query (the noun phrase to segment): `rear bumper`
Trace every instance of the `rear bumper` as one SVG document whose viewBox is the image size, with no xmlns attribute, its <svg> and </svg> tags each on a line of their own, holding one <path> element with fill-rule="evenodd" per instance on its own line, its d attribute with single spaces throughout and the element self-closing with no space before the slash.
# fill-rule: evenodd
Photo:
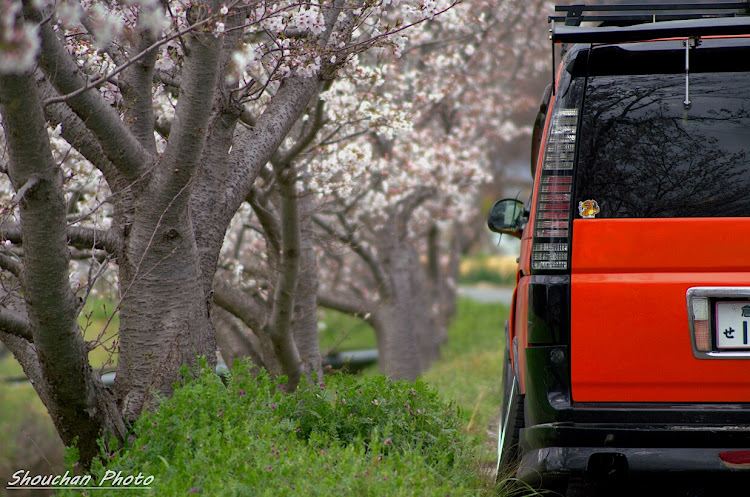
<svg viewBox="0 0 750 497">
<path fill-rule="evenodd" d="M 696 478 L 710 475 L 735 476 L 750 479 L 750 469 L 729 468 L 719 457 L 720 452 L 750 449 L 750 426 L 664 426 L 648 426 L 593 424 L 552 423 L 528 428 L 521 431 L 521 441 L 523 455 L 517 476 L 528 483 L 546 485 L 552 482 L 563 481 L 572 476 L 605 477 L 609 472 L 616 471 L 622 476 L 644 476 L 674 473 Z"/>
</svg>

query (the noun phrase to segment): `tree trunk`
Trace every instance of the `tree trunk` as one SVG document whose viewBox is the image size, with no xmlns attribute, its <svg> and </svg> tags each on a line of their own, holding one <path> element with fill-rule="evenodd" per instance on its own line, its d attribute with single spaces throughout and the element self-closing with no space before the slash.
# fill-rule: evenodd
<svg viewBox="0 0 750 497">
<path fill-rule="evenodd" d="M 19 203 L 24 253 L 22 287 L 33 347 L 7 341 L 31 379 L 41 374 L 45 381 L 34 383 L 64 443 L 78 446 L 82 464 L 87 467 L 98 451 L 96 440 L 101 433 L 108 431 L 121 440 L 125 430 L 112 400 L 88 362 L 88 353 L 77 320 L 80 305 L 69 284 L 68 267 L 70 258 L 67 244 L 66 207 L 62 186 L 62 175 L 53 158 L 48 140 L 45 120 L 35 80 L 30 74 L 16 76 L 0 76 L 0 106 L 9 156 L 8 173 Z"/>
<path fill-rule="evenodd" d="M 418 303 L 415 297 L 414 272 L 420 270 L 419 261 L 414 261 L 414 249 L 406 242 L 384 231 L 380 236 L 381 242 L 379 253 L 383 271 L 388 277 L 388 286 L 380 290 L 382 303 L 377 309 L 373 318 L 378 344 L 380 370 L 395 380 L 402 379 L 413 381 L 425 367 L 421 360 L 420 341 L 415 320 Z"/>
<path fill-rule="evenodd" d="M 273 295 L 270 301 L 271 309 L 264 330 L 270 336 L 276 354 L 288 379 L 288 386 L 293 392 L 302 376 L 302 360 L 293 336 L 292 323 L 300 264 L 300 220 L 298 206 L 296 199 L 297 191 L 294 170 L 287 169 L 275 171 L 281 198 L 280 215 L 283 220 L 281 227 L 281 247 L 278 266 L 278 273 L 274 283 Z"/>
<path fill-rule="evenodd" d="M 467 238 L 461 226 L 455 224 L 450 235 L 448 260 L 446 265 L 441 264 L 442 247 L 441 232 L 435 224 L 430 230 L 427 239 L 428 253 L 427 276 L 428 291 L 436 309 L 435 318 L 436 331 L 435 336 L 437 345 L 441 345 L 447 341 L 447 329 L 451 319 L 456 313 L 457 285 L 461 256 L 464 252 Z"/>
<path fill-rule="evenodd" d="M 121 281 L 120 344 L 115 390 L 118 402 L 127 421 L 135 421 L 142 409 L 148 405 L 153 393 L 170 394 L 173 382 L 179 379 L 179 369 L 182 364 L 196 366 L 197 356 L 205 356 L 210 367 L 215 366 L 216 343 L 206 306 L 202 278 L 193 231 L 185 199 L 175 198 L 162 212 L 151 203 L 149 192 L 141 192 L 136 207 L 137 215 L 130 232 L 126 261 L 131 268 L 132 279 Z"/>
<path fill-rule="evenodd" d="M 440 304 L 432 292 L 433 286 L 425 276 L 422 267 L 416 257 L 416 250 L 414 256 L 415 267 L 412 272 L 412 287 L 414 303 L 412 311 L 413 315 L 412 319 L 417 337 L 420 360 L 423 370 L 439 357 L 439 338 L 441 333 L 442 323 L 440 317 Z"/>
<path fill-rule="evenodd" d="M 416 379 L 422 370 L 419 359 L 417 338 L 412 325 L 411 313 L 404 302 L 395 301 L 386 303 L 375 312 L 371 319 L 376 334 L 378 350 L 378 359 L 380 370 L 393 380 L 404 380 L 412 381 Z"/>
<path fill-rule="evenodd" d="M 149 175 L 133 187 L 135 199 L 135 216 L 121 265 L 129 266 L 120 272 L 121 311 L 120 316 L 120 344 L 115 391 L 120 408 L 127 421 L 134 422 L 155 393 L 170 395 L 173 383 L 178 380 L 180 365 L 196 366 L 198 356 L 205 356 L 210 368 L 216 365 L 216 344 L 192 220 L 189 207 L 191 195 L 204 149 L 218 78 L 221 49 L 221 40 L 209 34 L 194 31 L 185 36 L 188 48 L 175 116 L 166 148 Z M 207 7 L 217 9 L 219 3 L 211 1 Z"/>
<path fill-rule="evenodd" d="M 302 363 L 302 374 L 310 376 L 314 374 L 322 378 L 322 360 L 318 337 L 317 303 L 318 281 L 318 271 L 315 251 L 313 245 L 311 211 L 312 205 L 311 198 L 303 193 L 297 199 L 301 218 L 300 263 L 296 292 L 292 332 Z"/>
</svg>

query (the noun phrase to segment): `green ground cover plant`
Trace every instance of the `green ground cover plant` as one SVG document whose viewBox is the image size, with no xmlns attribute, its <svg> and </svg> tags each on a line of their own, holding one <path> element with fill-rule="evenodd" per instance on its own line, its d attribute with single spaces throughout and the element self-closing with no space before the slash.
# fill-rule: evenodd
<svg viewBox="0 0 750 497">
<path fill-rule="evenodd" d="M 98 461 L 91 471 L 97 481 L 109 470 L 136 475 L 140 472 L 155 476 L 151 489 L 138 492 L 144 495 L 200 495 L 223 496 L 264 495 L 405 495 L 475 495 L 476 477 L 469 463 L 473 455 L 473 448 L 461 426 L 460 414 L 454 405 L 444 403 L 424 381 L 394 383 L 381 375 L 364 377 L 343 375 L 330 376 L 321 381 L 303 383 L 294 394 L 286 394 L 284 381 L 271 380 L 264 372 L 257 377 L 249 376 L 246 362 L 234 366 L 225 384 L 213 372 L 204 370 L 197 379 L 184 374 L 184 381 L 171 399 L 163 401 L 155 411 L 146 414 L 136 424 L 133 442 L 121 452 L 104 456 L 107 468 Z M 97 496 L 122 495 L 120 490 L 97 490 Z M 70 490 L 59 495 L 81 495 Z"/>
</svg>

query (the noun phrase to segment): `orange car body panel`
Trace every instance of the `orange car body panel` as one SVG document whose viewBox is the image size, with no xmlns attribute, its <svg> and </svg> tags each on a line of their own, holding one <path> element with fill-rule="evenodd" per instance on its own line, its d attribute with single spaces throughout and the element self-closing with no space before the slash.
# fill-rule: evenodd
<svg viewBox="0 0 750 497">
<path fill-rule="evenodd" d="M 578 219 L 574 221 L 572 255 L 571 298 L 571 375 L 573 400 L 577 402 L 748 402 L 750 398 L 750 377 L 747 360 L 717 359 L 696 359 L 692 353 L 685 291 L 694 286 L 750 286 L 750 218 L 715 218 L 661 219 Z"/>
</svg>

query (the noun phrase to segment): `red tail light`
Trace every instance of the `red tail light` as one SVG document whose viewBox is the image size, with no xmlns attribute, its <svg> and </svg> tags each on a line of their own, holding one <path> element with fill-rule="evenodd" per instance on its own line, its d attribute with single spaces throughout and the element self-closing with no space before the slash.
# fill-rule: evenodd
<svg viewBox="0 0 750 497">
<path fill-rule="evenodd" d="M 537 197 L 535 227 L 531 261 L 532 269 L 541 270 L 549 269 L 564 270 L 568 268 L 568 241 L 570 232 L 571 212 L 572 175 L 575 155 L 575 144 L 579 110 L 572 108 L 561 108 L 555 110 L 551 118 L 542 167 L 539 190 Z"/>
<path fill-rule="evenodd" d="M 735 451 L 728 451 L 719 453 L 719 457 L 726 466 L 735 469 L 750 469 L 750 450 L 739 450 Z"/>
</svg>

